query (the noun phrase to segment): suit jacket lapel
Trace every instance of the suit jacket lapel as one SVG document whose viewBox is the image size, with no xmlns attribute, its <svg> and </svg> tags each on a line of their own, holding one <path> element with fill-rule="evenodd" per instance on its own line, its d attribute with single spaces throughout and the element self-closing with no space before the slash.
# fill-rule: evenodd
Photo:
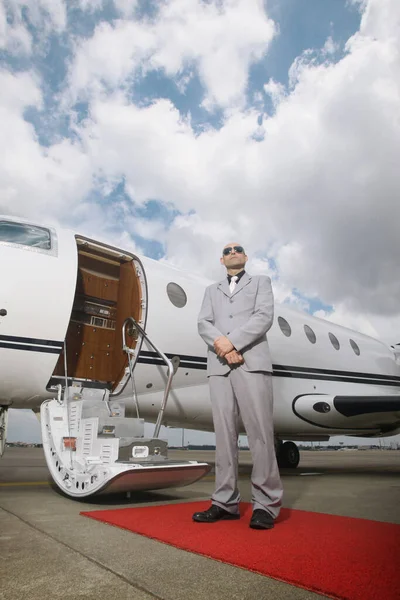
<svg viewBox="0 0 400 600">
<path fill-rule="evenodd" d="M 242 277 L 241 277 L 234 290 L 232 294 L 229 295 L 233 296 L 236 295 L 239 291 L 245 287 L 251 280 L 251 277 L 246 271 Z M 228 287 L 229 292 L 230 292 L 229 288 L 229 284 Z"/>
<path fill-rule="evenodd" d="M 223 279 L 218 285 L 218 289 L 220 289 L 226 296 L 230 297 L 231 295 L 231 294 L 227 278 Z"/>
</svg>

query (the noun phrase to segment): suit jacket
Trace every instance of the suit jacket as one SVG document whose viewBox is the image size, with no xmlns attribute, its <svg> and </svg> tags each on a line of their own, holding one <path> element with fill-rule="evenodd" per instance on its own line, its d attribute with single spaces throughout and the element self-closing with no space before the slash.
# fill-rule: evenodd
<svg viewBox="0 0 400 600">
<path fill-rule="evenodd" d="M 224 375 L 237 365 L 231 367 L 224 358 L 218 357 L 213 346 L 214 340 L 221 335 L 226 336 L 232 343 L 237 351 L 242 353 L 245 362 L 241 367 L 247 371 L 257 371 L 272 372 L 272 364 L 266 334 L 272 325 L 274 312 L 274 303 L 271 282 L 269 276 L 251 276 L 245 272 L 231 295 L 227 278 L 206 288 L 204 297 L 198 320 L 198 332 L 208 346 L 207 375 Z"/>
</svg>

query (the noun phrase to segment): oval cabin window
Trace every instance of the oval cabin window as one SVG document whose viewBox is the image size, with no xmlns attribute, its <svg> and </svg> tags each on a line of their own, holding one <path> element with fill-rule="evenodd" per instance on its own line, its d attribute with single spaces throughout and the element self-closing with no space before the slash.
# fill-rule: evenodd
<svg viewBox="0 0 400 600">
<path fill-rule="evenodd" d="M 350 339 L 350 344 L 355 354 L 358 356 L 360 355 L 360 350 L 358 346 L 354 340 Z"/>
<path fill-rule="evenodd" d="M 278 323 L 280 328 L 282 332 L 286 337 L 290 337 L 291 333 L 291 328 L 289 324 L 284 318 L 280 317 L 278 317 Z"/>
<path fill-rule="evenodd" d="M 170 300 L 173 305 L 179 308 L 181 308 L 185 306 L 187 302 L 187 297 L 185 292 L 182 287 L 175 283 L 171 282 L 167 285 L 167 293 Z"/>
<path fill-rule="evenodd" d="M 304 325 L 304 330 L 309 341 L 313 344 L 317 343 L 316 342 L 316 336 L 313 330 L 308 325 Z"/>
<path fill-rule="evenodd" d="M 329 338 L 333 346 L 336 350 L 339 350 L 340 348 L 340 344 L 338 340 L 335 335 L 329 332 Z"/>
</svg>

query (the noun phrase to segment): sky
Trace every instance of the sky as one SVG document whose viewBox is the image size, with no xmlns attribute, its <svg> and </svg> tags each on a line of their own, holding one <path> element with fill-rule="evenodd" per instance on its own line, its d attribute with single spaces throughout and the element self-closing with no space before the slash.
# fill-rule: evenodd
<svg viewBox="0 0 400 600">
<path fill-rule="evenodd" d="M 391 0 L 0 0 L 0 212 L 77 229 L 82 233 L 216 279 L 222 275 L 217 258 L 226 240 L 239 239 L 250 257 L 248 271 L 271 275 L 276 300 L 393 343 L 400 342 L 400 237 L 397 230 L 400 219 L 400 2 Z"/>
</svg>

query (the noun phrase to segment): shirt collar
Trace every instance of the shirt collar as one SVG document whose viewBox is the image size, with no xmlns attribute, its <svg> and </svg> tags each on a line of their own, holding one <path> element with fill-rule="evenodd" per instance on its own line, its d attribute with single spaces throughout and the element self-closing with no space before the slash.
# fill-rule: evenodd
<svg viewBox="0 0 400 600">
<path fill-rule="evenodd" d="M 245 270 L 242 270 L 242 271 L 236 274 L 237 279 L 236 282 L 237 284 L 240 281 L 241 277 L 245 274 Z M 228 274 L 227 277 L 229 285 L 230 284 L 232 276 Z"/>
</svg>

